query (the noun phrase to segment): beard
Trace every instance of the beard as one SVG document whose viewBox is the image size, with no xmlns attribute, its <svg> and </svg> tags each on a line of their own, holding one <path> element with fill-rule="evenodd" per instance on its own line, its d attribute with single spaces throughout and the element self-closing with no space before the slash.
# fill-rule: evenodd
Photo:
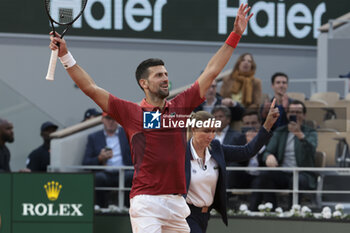
<svg viewBox="0 0 350 233">
<path fill-rule="evenodd" d="M 14 142 L 14 137 L 10 135 L 4 135 L 2 138 L 4 142 L 6 142 L 10 143 Z"/>
<path fill-rule="evenodd" d="M 169 91 L 159 91 L 158 94 L 160 98 L 164 99 L 169 96 Z"/>
<path fill-rule="evenodd" d="M 160 88 L 159 89 L 157 93 L 157 96 L 162 99 L 164 99 L 169 96 L 169 90 L 168 89 L 165 91 Z"/>
</svg>

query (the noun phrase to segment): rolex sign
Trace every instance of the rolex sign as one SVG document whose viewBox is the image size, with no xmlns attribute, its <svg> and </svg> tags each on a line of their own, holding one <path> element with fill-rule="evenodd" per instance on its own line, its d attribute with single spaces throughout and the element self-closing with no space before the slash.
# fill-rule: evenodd
<svg viewBox="0 0 350 233">
<path fill-rule="evenodd" d="M 94 187 L 92 174 L 60 174 L 62 173 L 28 174 L 19 173 L 12 175 L 12 204 L 12 210 L 13 233 L 22 232 L 31 233 L 50 232 L 88 232 L 92 233 L 93 211 L 93 193 Z M 45 227 L 49 223 L 49 228 Z M 48 232 L 44 229 L 50 229 Z"/>
</svg>

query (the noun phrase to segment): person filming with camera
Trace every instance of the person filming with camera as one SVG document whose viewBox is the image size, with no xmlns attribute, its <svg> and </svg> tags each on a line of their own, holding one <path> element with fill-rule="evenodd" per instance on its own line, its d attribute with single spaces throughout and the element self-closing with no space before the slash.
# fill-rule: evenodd
<svg viewBox="0 0 350 233">
<path fill-rule="evenodd" d="M 315 155 L 317 144 L 317 132 L 313 129 L 308 127 L 303 124 L 306 116 L 306 108 L 303 102 L 296 100 L 289 103 L 287 111 L 288 124 L 280 127 L 276 129 L 267 146 L 263 158 L 267 167 L 315 167 L 315 162 L 314 155 Z M 293 175 L 292 171 L 264 171 L 253 183 L 253 189 L 292 189 L 293 185 Z M 250 205 L 250 210 L 257 210 L 259 204 L 263 202 L 271 202 L 275 209 L 277 206 L 275 193 L 265 193 L 257 192 L 252 194 Z M 310 172 L 299 172 L 299 190 L 308 190 L 316 188 L 316 175 Z M 290 196 L 288 202 L 289 208 L 291 205 L 291 197 Z"/>
</svg>

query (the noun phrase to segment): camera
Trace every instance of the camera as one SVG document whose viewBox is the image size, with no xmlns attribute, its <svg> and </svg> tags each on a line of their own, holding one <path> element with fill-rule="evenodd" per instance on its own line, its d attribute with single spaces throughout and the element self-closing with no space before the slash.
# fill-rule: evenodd
<svg viewBox="0 0 350 233">
<path fill-rule="evenodd" d="M 289 118 L 289 122 L 297 122 L 296 115 L 290 115 Z"/>
</svg>

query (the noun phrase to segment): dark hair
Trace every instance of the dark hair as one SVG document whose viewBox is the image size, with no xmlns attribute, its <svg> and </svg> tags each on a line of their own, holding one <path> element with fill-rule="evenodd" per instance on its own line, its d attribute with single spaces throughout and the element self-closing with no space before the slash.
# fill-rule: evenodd
<svg viewBox="0 0 350 233">
<path fill-rule="evenodd" d="M 305 105 L 302 101 L 298 100 L 293 100 L 289 103 L 288 107 L 289 109 L 289 106 L 293 104 L 294 105 L 300 105 L 298 104 L 302 105 L 303 109 L 303 114 L 306 114 L 307 110 Z"/>
<path fill-rule="evenodd" d="M 227 106 L 223 105 L 216 105 L 211 112 L 211 114 L 214 114 L 219 111 L 222 111 L 227 118 L 231 119 L 231 112 L 229 108 Z"/>
<path fill-rule="evenodd" d="M 140 63 L 137 68 L 135 73 L 137 82 L 141 89 L 143 90 L 139 82 L 140 79 L 147 79 L 149 74 L 148 69 L 149 67 L 162 65 L 163 66 L 164 66 L 164 62 L 160 59 L 156 58 L 152 58 L 145 60 Z"/>
<path fill-rule="evenodd" d="M 281 76 L 286 77 L 287 81 L 288 84 L 288 79 L 289 79 L 287 75 L 285 73 L 279 72 L 277 72 L 273 74 L 271 78 L 271 84 L 274 84 L 274 82 L 277 76 Z"/>
<path fill-rule="evenodd" d="M 256 115 L 257 117 L 259 122 L 261 122 L 261 117 L 258 111 L 254 110 L 249 110 L 245 111 L 242 115 L 242 120 L 245 116 L 249 116 Z"/>
</svg>

